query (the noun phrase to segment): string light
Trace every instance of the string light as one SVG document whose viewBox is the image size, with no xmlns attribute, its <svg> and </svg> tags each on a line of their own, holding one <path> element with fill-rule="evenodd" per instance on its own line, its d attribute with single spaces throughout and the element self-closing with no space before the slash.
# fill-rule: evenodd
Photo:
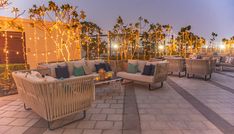
<svg viewBox="0 0 234 134">
<path fill-rule="evenodd" d="M 6 30 L 4 35 L 5 37 L 4 52 L 5 50 L 5 70 L 4 77 L 5 79 L 9 79 L 9 63 L 8 50 L 8 43 L 7 32 Z"/>
</svg>

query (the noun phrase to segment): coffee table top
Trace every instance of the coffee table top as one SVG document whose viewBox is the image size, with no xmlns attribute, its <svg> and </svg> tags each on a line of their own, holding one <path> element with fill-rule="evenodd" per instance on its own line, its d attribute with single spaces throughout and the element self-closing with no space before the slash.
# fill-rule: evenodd
<svg viewBox="0 0 234 134">
<path fill-rule="evenodd" d="M 123 79 L 123 78 L 115 76 L 116 77 L 109 78 L 111 79 L 101 80 L 96 81 L 98 80 L 94 80 L 95 85 L 107 84 L 111 82 L 120 81 Z"/>
</svg>

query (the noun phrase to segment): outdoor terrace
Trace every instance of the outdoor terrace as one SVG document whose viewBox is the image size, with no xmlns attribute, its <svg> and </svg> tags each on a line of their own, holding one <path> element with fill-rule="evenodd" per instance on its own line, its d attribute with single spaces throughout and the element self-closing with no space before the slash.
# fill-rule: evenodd
<svg viewBox="0 0 234 134">
<path fill-rule="evenodd" d="M 48 130 L 47 126 L 47 122 L 32 111 L 28 111 L 24 110 L 22 101 L 18 97 L 18 95 L 9 96 L 0 98 L 0 133 L 7 134 L 23 133 L 28 134 L 79 134 L 159 134 L 222 134 L 220 133 L 231 134 L 234 132 L 234 87 L 234 72 L 229 71 L 227 72 L 222 72 L 214 73 L 210 81 L 205 81 L 198 79 L 189 79 L 185 77 L 180 78 L 176 76 L 169 76 L 163 88 L 153 91 L 149 91 L 146 86 L 139 84 L 129 84 L 125 85 L 124 92 L 120 92 L 115 90 L 107 90 L 101 86 L 96 88 L 96 99 L 91 108 L 87 111 L 87 115 L 84 120 L 75 122 L 69 125 L 53 131 Z M 54 125 L 61 123 L 66 120 L 70 120 L 80 115 L 78 115 L 54 122 Z"/>
</svg>

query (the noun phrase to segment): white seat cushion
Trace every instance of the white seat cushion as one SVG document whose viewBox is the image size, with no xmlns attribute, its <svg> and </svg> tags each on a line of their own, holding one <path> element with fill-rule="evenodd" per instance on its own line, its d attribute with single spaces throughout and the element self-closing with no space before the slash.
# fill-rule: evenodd
<svg viewBox="0 0 234 134">
<path fill-rule="evenodd" d="M 141 73 L 131 74 L 132 73 L 122 72 L 118 72 L 117 75 L 119 77 L 130 80 L 142 82 L 149 83 L 153 83 L 154 81 L 154 77 L 152 76 L 141 75 Z"/>
</svg>

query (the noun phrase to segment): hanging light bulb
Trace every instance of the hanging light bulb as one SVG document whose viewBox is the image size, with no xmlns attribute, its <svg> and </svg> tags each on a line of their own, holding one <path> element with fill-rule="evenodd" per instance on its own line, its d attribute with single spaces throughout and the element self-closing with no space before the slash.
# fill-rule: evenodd
<svg viewBox="0 0 234 134">
<path fill-rule="evenodd" d="M 16 54 L 19 55 L 19 52 L 17 50 Z"/>
</svg>

